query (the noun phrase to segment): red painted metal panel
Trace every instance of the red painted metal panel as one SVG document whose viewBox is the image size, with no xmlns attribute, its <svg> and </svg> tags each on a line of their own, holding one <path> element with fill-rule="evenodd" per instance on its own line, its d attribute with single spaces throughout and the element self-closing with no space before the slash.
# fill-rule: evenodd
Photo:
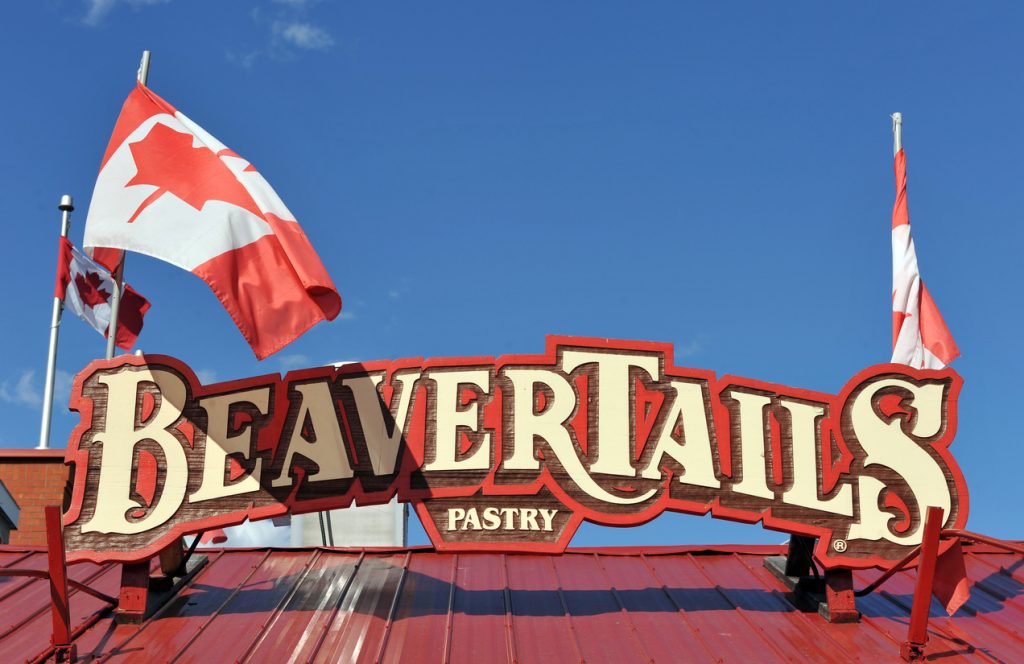
<svg viewBox="0 0 1024 664">
<path fill-rule="evenodd" d="M 829 648 L 848 655 L 849 661 L 866 662 L 878 660 L 882 653 L 889 653 L 893 661 L 899 660 L 897 651 L 899 646 L 881 632 L 866 622 L 827 624 L 817 613 L 793 614 L 794 618 L 801 622 L 800 627 L 805 640 L 809 634 L 825 629 L 827 637 L 830 641 Z M 744 556 L 743 561 L 754 576 L 766 588 L 781 588 L 780 582 L 768 569 L 764 567 L 760 558 L 751 556 Z M 792 647 L 799 648 L 801 642 L 795 642 Z"/>
<path fill-rule="evenodd" d="M 457 556 L 424 552 L 412 555 L 397 609 L 395 620 L 382 657 L 383 662 L 398 664 L 413 661 L 424 661 L 442 662 L 449 641 L 447 631 Z"/>
<path fill-rule="evenodd" d="M 373 661 L 378 652 L 380 641 L 383 637 L 402 574 L 403 555 L 386 555 L 382 556 L 366 556 L 357 570 L 350 586 L 344 596 L 333 621 L 325 633 L 314 660 L 318 662 L 356 662 Z"/>
<path fill-rule="evenodd" d="M 1005 640 L 1007 644 L 1005 649 L 1024 649 L 1024 559 L 1010 560 L 1003 566 L 998 564 L 997 556 L 967 556 L 968 575 L 973 581 L 971 588 L 971 597 L 951 621 L 957 628 L 974 630 L 975 620 L 999 631 L 989 635 L 998 644 Z"/>
<path fill-rule="evenodd" d="M 681 556 L 651 556 L 646 558 L 648 565 L 667 590 L 674 603 L 684 612 L 688 622 L 697 633 L 710 651 L 720 655 L 730 653 L 739 660 L 765 663 L 786 661 L 785 657 L 751 625 L 746 617 L 737 611 L 735 606 L 720 589 L 714 586 L 701 568 L 708 560 L 717 556 L 692 556 L 688 554 Z"/>
<path fill-rule="evenodd" d="M 48 597 L 42 604 L 32 603 L 23 606 L 27 620 L 0 641 L 0 652 L 23 653 L 23 659 L 28 659 L 41 654 L 49 649 L 49 638 L 41 639 L 44 635 L 48 637 L 52 629 Z M 117 566 L 102 568 L 95 565 L 75 565 L 69 569 L 69 578 L 82 582 L 103 592 L 116 594 L 120 575 Z M 70 607 L 70 626 L 73 633 L 100 613 L 108 609 L 110 605 L 85 593 L 71 589 L 69 593 Z M 44 587 L 48 582 L 44 580 L 33 580 Z"/>
<path fill-rule="evenodd" d="M 25 608 L 22 591 L 30 586 L 36 579 L 28 577 L 8 577 L 0 576 L 0 635 L 5 634 L 10 625 L 9 621 L 14 621 L 19 611 Z M 22 569 L 46 570 L 46 557 L 44 552 L 38 551 L 12 551 L 1 566 Z"/>
<path fill-rule="evenodd" d="M 605 577 L 596 557 L 587 555 L 569 555 L 549 558 L 555 569 L 559 585 L 574 628 L 583 658 L 588 662 L 621 662 L 633 660 L 650 661 L 650 656 L 638 638 L 628 615 L 623 612 Z"/>
<path fill-rule="evenodd" d="M 655 661 L 674 661 L 683 658 L 692 662 L 717 660 L 716 654 L 707 648 L 700 636 L 692 627 L 686 615 L 672 601 L 666 589 L 655 575 L 643 557 L 600 556 L 600 563 L 610 586 L 614 588 L 647 651 Z"/>
<path fill-rule="evenodd" d="M 52 631 L 49 580 L 36 578 L 0 577 L 0 581 L 15 584 L 14 593 L 0 602 L 0 653 L 7 652 L 25 653 L 24 658 L 47 649 Z M 92 563 L 68 567 L 68 578 L 85 583 L 91 583 L 96 576 L 107 571 Z M 17 564 L 18 568 L 47 570 L 47 556 L 45 552 L 39 552 Z M 81 605 L 88 597 L 90 602 L 99 602 L 83 593 L 72 592 L 73 602 Z M 0 595 L 10 591 L 3 590 L 6 584 L 0 583 Z M 39 644 L 33 647 L 31 643 Z M 74 611 L 76 606 L 71 604 Z"/>
<path fill-rule="evenodd" d="M 248 661 L 270 664 L 279 664 L 289 658 L 282 658 L 282 652 L 288 653 L 292 661 L 309 661 L 316 655 L 326 631 L 330 628 L 338 607 L 343 600 L 361 562 L 359 554 L 319 551 L 306 553 L 311 555 L 310 569 L 296 580 L 296 587 L 292 589 L 285 603 L 275 615 L 268 617 L 268 624 L 262 636 L 251 648 Z"/>
<path fill-rule="evenodd" d="M 530 555 L 509 555 L 506 559 L 515 651 L 521 662 L 564 662 L 581 661 L 578 638 L 558 587 L 558 580 L 553 567 L 547 557 Z"/>
<path fill-rule="evenodd" d="M 506 634 L 506 621 L 504 556 L 500 554 L 479 554 L 463 553 L 458 555 L 455 592 L 453 599 L 451 622 L 451 640 L 448 661 L 458 663 L 464 662 L 485 663 L 511 661 Z"/>
<path fill-rule="evenodd" d="M 265 624 L 277 606 L 295 585 L 306 563 L 311 557 L 310 552 L 277 551 L 260 565 L 251 576 L 238 587 L 238 592 L 223 605 L 204 623 L 192 642 L 182 649 L 180 662 L 209 662 L 211 653 L 216 653 L 218 661 L 239 661 L 263 632 Z M 229 564 L 232 556 L 228 556 L 219 561 L 220 565 Z"/>
<path fill-rule="evenodd" d="M 91 661 L 99 658 L 110 651 L 112 644 L 121 643 L 140 629 L 139 625 L 129 624 L 119 625 L 114 622 L 112 611 L 108 611 L 96 618 L 94 622 L 79 636 L 75 640 L 80 661 Z M 115 577 L 119 580 L 120 570 L 118 569 Z M 71 604 L 74 610 L 74 598 Z"/>
<path fill-rule="evenodd" d="M 120 643 L 111 643 L 110 662 L 119 662 L 147 658 L 151 661 L 168 659 L 168 653 L 180 653 L 198 633 L 206 621 L 218 611 L 233 595 L 238 588 L 260 565 L 270 551 L 246 551 L 231 555 L 216 556 L 193 578 L 191 583 L 167 604 L 160 619 L 148 619 L 140 629 Z"/>
<path fill-rule="evenodd" d="M 89 661 L 109 652 L 113 645 L 120 643 L 139 630 L 139 625 L 115 625 L 112 607 L 96 600 L 85 593 L 78 593 L 71 596 L 71 601 L 73 633 L 77 634 L 75 642 L 80 660 Z M 120 588 L 121 576 L 121 564 L 110 564 L 103 567 L 103 573 L 87 582 L 89 586 L 108 595 L 116 597 Z M 86 600 L 97 601 L 96 609 L 91 615 L 84 615 L 91 605 Z M 79 567 L 90 567 L 92 564 L 73 565 L 72 572 Z M 82 616 L 81 622 L 77 622 L 74 616 L 81 611 Z"/>
<path fill-rule="evenodd" d="M 36 549 L 16 549 L 3 547 L 4 550 L 0 550 L 0 568 L 5 567 L 22 567 L 19 561 L 25 560 L 38 552 Z M 0 577 L 0 585 L 5 582 Z"/>
<path fill-rule="evenodd" d="M 910 611 L 913 599 L 914 579 L 907 576 L 910 572 L 901 572 L 888 581 L 880 590 L 858 600 L 858 607 L 862 614 L 862 622 L 884 633 L 898 651 L 899 645 L 906 640 Z M 971 655 L 976 649 L 967 641 L 961 644 L 956 643 L 939 630 L 933 628 L 930 632 L 930 640 L 927 650 L 928 656 L 937 657 L 944 662 L 960 661 L 963 657 Z M 863 587 L 878 574 L 874 572 L 866 573 L 855 572 L 854 579 L 855 587 Z"/>
<path fill-rule="evenodd" d="M 1023 623 L 1019 609 L 1007 609 L 997 600 L 994 607 L 986 599 L 984 590 L 972 586 L 970 599 L 955 617 L 950 618 L 936 599 L 931 599 L 928 628 L 929 641 L 925 650 L 926 654 L 933 657 L 949 652 L 975 656 L 980 650 L 1003 661 L 1021 661 L 1024 645 L 1019 631 Z M 906 613 L 912 603 L 917 578 L 915 570 L 895 576 L 883 589 L 884 593 L 904 607 L 903 614 L 897 619 L 903 623 L 902 630 L 896 629 L 896 636 L 906 640 Z M 993 618 L 1010 631 L 996 627 Z"/>
<path fill-rule="evenodd" d="M 967 569 L 969 578 L 976 583 L 983 583 L 990 592 L 1019 605 L 1024 605 L 1024 595 L 1020 592 L 1024 586 L 1024 558 L 1004 554 L 967 556 Z"/>
<path fill-rule="evenodd" d="M 841 649 L 829 636 L 828 630 L 822 630 L 818 637 L 810 640 L 806 638 L 807 631 L 813 628 L 785 596 L 784 588 L 777 582 L 766 585 L 763 579 L 758 579 L 740 557 L 734 554 L 726 556 L 708 556 L 701 560 L 701 567 L 711 583 L 718 588 L 747 620 L 763 639 L 784 656 L 790 644 L 801 643 L 802 655 L 817 661 L 851 661 L 852 657 Z"/>
<path fill-rule="evenodd" d="M 80 657 L 105 661 L 230 661 L 265 662 L 306 661 L 461 662 L 682 661 L 899 661 L 899 644 L 905 639 L 915 572 L 900 572 L 879 592 L 857 600 L 864 617 L 858 624 L 829 624 L 816 614 L 798 611 L 782 585 L 763 565 L 765 555 L 779 553 L 778 548 L 678 547 L 671 549 L 595 549 L 554 556 L 527 554 L 445 554 L 422 549 L 358 552 L 322 549 L 209 551 L 210 562 L 162 610 L 139 626 L 113 624 L 111 610 L 100 601 L 73 589 L 70 594 L 72 632 Z M 926 654 L 946 662 L 983 659 L 1024 662 L 1024 559 L 967 545 L 967 571 L 973 582 L 971 600 L 951 619 L 933 603 Z M 3 661 L 28 661 L 48 651 L 51 630 L 48 582 L 37 579 L 0 577 L 0 651 Z M 70 566 L 70 576 L 108 594 L 117 594 L 121 566 Z M 45 569 L 46 552 L 0 546 L 0 566 Z M 855 587 L 863 587 L 877 572 L 858 572 Z"/>
</svg>

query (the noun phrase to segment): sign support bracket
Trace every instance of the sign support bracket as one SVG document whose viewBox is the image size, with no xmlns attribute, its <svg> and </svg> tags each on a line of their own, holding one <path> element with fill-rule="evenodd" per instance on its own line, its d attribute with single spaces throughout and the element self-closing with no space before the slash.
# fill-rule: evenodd
<svg viewBox="0 0 1024 664">
<path fill-rule="evenodd" d="M 162 576 L 151 576 L 150 571 L 152 559 L 133 563 L 123 563 L 120 589 L 115 616 L 116 623 L 125 624 L 138 624 L 142 622 L 173 597 L 208 561 L 205 555 L 192 556 L 195 547 L 183 552 L 180 538 L 161 553 L 159 557 Z M 196 543 L 200 540 L 197 534 Z"/>
<path fill-rule="evenodd" d="M 799 535 L 791 535 L 787 556 L 773 556 L 765 559 L 764 565 L 794 593 L 797 604 L 809 610 L 815 610 L 831 623 L 859 622 L 860 614 L 857 610 L 851 570 L 839 568 L 825 570 L 824 575 L 820 575 L 812 559 L 816 538 Z"/>
</svg>

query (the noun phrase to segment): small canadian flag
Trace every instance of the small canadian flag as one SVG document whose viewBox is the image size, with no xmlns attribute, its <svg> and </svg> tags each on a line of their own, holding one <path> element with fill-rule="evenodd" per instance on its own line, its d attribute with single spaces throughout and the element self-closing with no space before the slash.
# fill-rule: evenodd
<svg viewBox="0 0 1024 664">
<path fill-rule="evenodd" d="M 911 234 L 907 200 L 906 156 L 902 148 L 897 151 L 894 160 L 897 195 L 893 210 L 892 225 L 893 286 L 892 291 L 893 326 L 893 343 L 892 362 L 904 364 L 917 368 L 941 369 L 961 354 L 934 300 L 921 279 L 914 243 Z"/>
<path fill-rule="evenodd" d="M 894 148 L 894 167 L 896 182 L 896 199 L 893 210 L 892 225 L 893 286 L 892 291 L 893 327 L 893 349 L 891 361 L 920 369 L 943 369 L 961 353 L 934 300 L 921 279 L 914 242 L 911 233 L 907 199 L 906 156 L 902 146 L 902 114 L 893 114 Z M 971 596 L 961 544 L 957 541 L 937 559 L 932 591 L 949 615 L 953 615 Z"/>
<path fill-rule="evenodd" d="M 99 332 L 106 337 L 109 329 L 111 309 L 110 301 L 116 285 L 111 273 L 74 247 L 68 239 L 61 237 L 55 293 L 55 297 L 62 299 L 66 307 Z M 150 307 L 149 301 L 126 284 L 119 308 L 116 345 L 126 351 L 130 350 L 142 329 L 144 315 Z"/>
</svg>

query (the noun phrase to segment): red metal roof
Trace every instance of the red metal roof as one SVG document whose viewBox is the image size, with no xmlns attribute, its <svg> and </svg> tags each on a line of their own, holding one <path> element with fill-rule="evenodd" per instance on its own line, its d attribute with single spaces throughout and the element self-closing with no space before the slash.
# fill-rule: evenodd
<svg viewBox="0 0 1024 664">
<path fill-rule="evenodd" d="M 875 594 L 857 600 L 864 617 L 859 624 L 830 624 L 817 614 L 798 611 L 784 586 L 763 565 L 765 556 L 784 554 L 784 546 L 574 549 L 562 555 L 438 553 L 429 548 L 365 551 L 330 549 L 202 549 L 209 561 L 164 607 L 141 625 L 117 625 L 104 602 L 72 590 L 72 626 L 80 660 L 209 662 L 234 661 L 279 663 L 284 661 L 363 662 L 466 662 L 899 661 L 899 644 L 905 640 L 915 572 L 901 572 Z M 973 596 L 952 619 L 933 603 L 926 654 L 944 662 L 967 659 L 1024 662 L 1024 559 L 980 546 L 965 546 Z M 51 624 L 47 581 L 30 578 L 0 577 L 0 651 L 3 661 L 35 660 L 47 655 Z M 120 564 L 71 566 L 70 576 L 112 596 L 118 594 Z M 47 567 L 43 548 L 0 547 L 0 567 Z M 865 586 L 877 572 L 856 573 L 856 587 Z"/>
</svg>

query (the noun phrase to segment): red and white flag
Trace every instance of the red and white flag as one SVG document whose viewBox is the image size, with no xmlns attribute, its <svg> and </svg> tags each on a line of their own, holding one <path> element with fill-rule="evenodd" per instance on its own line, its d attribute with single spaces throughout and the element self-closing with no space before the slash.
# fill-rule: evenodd
<svg viewBox="0 0 1024 664">
<path fill-rule="evenodd" d="M 893 290 L 892 298 L 893 316 L 893 345 L 892 362 L 919 368 L 939 369 L 946 366 L 959 355 L 959 350 L 934 301 L 921 279 L 913 240 L 911 234 L 907 202 L 907 185 L 905 153 L 901 147 L 895 156 L 896 194 L 892 223 Z"/>
<path fill-rule="evenodd" d="M 960 355 L 959 350 L 934 301 L 921 279 L 910 227 L 907 200 L 906 156 L 901 146 L 895 155 L 896 199 L 893 211 L 892 230 L 893 278 L 893 347 L 892 362 L 908 365 L 916 368 L 941 369 Z M 962 549 L 958 540 L 937 561 L 933 583 L 932 592 L 951 616 L 969 599 L 970 593 Z"/>
<path fill-rule="evenodd" d="M 222 303 L 260 360 L 279 350 L 321 320 L 333 320 L 341 310 L 341 299 L 330 277 L 293 215 L 253 166 L 140 83 L 127 98 L 102 161 L 86 223 L 84 243 L 102 263 L 110 265 L 119 255 L 107 249 L 136 251 L 179 266 L 204 280 Z"/>
<path fill-rule="evenodd" d="M 65 307 L 106 337 L 109 329 L 111 310 L 110 300 L 116 285 L 111 273 L 78 250 L 63 236 L 61 240 L 55 291 L 55 296 L 63 300 Z M 116 345 L 126 351 L 131 349 L 142 329 L 144 316 L 151 304 L 126 283 L 119 306 Z"/>
</svg>

